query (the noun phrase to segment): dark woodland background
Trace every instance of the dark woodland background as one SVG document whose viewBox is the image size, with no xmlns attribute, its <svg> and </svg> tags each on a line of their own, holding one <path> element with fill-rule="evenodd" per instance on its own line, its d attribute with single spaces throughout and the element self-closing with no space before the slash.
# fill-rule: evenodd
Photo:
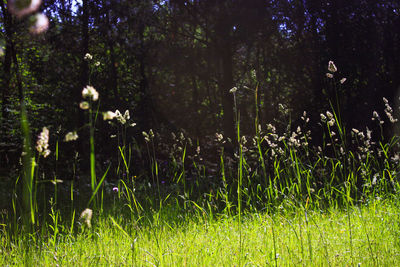
<svg viewBox="0 0 400 267">
<path fill-rule="evenodd" d="M 1 1 L 0 27 L 4 50 L 0 63 L 1 102 L 0 121 L 0 168 L 5 176 L 19 167 L 22 144 L 19 109 L 22 100 L 27 106 L 34 141 L 44 125 L 50 129 L 50 148 L 53 152 L 58 139 L 59 143 L 60 159 L 67 175 L 70 170 L 70 162 L 79 158 L 78 167 L 84 172 L 88 167 L 88 129 L 84 127 L 88 117 L 79 108 L 82 89 L 90 83 L 100 94 L 99 111 L 129 110 L 132 120 L 138 124 L 127 129 L 127 142 L 133 142 L 138 148 L 144 145 L 142 132 L 152 129 L 162 137 L 184 129 L 194 142 L 204 143 L 205 137 L 220 133 L 235 140 L 233 95 L 228 91 L 235 86 L 239 89 L 236 94 L 241 120 L 241 131 L 245 134 L 254 134 L 255 103 L 254 91 L 258 85 L 260 125 L 280 122 L 279 103 L 290 109 L 290 119 L 294 126 L 305 110 L 309 114 L 311 123 L 316 125 L 321 112 L 331 109 L 329 100 L 335 101 L 336 92 L 340 100 L 342 120 L 346 128 L 377 127 L 370 124 L 373 110 L 384 116 L 382 97 L 386 97 L 398 113 L 400 90 L 400 1 L 358 0 L 315 1 L 263 0 L 173 0 L 167 1 L 147 0 L 125 1 L 95 0 L 70 1 L 44 0 L 41 9 L 50 19 L 50 27 L 46 33 L 39 35 L 29 34 L 29 18 L 17 19 L 8 13 L 6 1 Z M 100 118 L 96 123 L 96 148 L 97 162 L 101 168 L 117 154 L 116 147 L 118 141 L 109 137 L 117 130 Z M 334 61 L 338 69 L 333 80 L 325 77 L 329 60 Z M 76 129 L 80 137 L 76 142 L 68 143 L 62 142 L 65 134 Z M 396 130 L 384 123 L 386 135 L 391 135 Z M 316 128 L 312 142 L 318 143 L 320 134 Z M 134 159 L 138 163 L 145 157 L 138 152 Z M 83 60 L 86 53 L 93 55 L 93 61 Z M 53 159 L 42 162 L 52 168 Z M 341 85 L 338 81 L 345 77 L 347 81 Z"/>
</svg>

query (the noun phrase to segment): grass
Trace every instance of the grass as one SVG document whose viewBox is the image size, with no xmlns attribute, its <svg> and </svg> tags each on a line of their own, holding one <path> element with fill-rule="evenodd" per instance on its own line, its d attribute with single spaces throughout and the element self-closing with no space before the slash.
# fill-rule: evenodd
<svg viewBox="0 0 400 267">
<path fill-rule="evenodd" d="M 399 221 L 400 209 L 397 201 L 379 200 L 375 199 L 368 204 L 352 208 L 348 211 L 333 208 L 325 211 L 309 210 L 307 214 L 299 208 L 281 208 L 271 216 L 266 213 L 254 213 L 243 215 L 241 219 L 241 238 L 236 226 L 238 217 L 218 216 L 214 218 L 195 208 L 188 214 L 183 213 L 177 209 L 169 208 L 140 217 L 136 222 L 123 213 L 94 215 L 91 228 L 81 225 L 75 234 L 70 234 L 67 228 L 61 229 L 56 241 L 52 237 L 51 227 L 47 227 L 37 240 L 33 241 L 33 235 L 12 242 L 3 232 L 1 238 L 0 265 L 58 266 L 119 266 L 123 265 L 138 266 L 235 266 L 240 262 L 242 266 L 258 266 L 275 265 L 275 260 L 278 266 L 344 266 L 352 263 L 370 266 L 398 266 L 400 262 L 400 225 Z M 348 224 L 348 216 L 352 216 L 351 229 Z M 354 249 L 352 256 L 350 247 L 350 241 Z M 353 235 L 350 240 L 350 229 Z"/>
<path fill-rule="evenodd" d="M 400 265 L 400 211 L 398 198 L 400 165 L 400 136 L 394 136 L 389 140 L 383 140 L 383 121 L 375 111 L 373 118 L 379 127 L 381 139 L 375 141 L 369 128 L 347 130 L 341 121 L 339 96 L 336 96 L 336 107 L 330 102 L 331 110 L 320 114 L 321 120 L 317 124 L 322 127 L 322 143 L 317 147 L 311 144 L 310 120 L 304 112 L 299 125 L 294 125 L 290 112 L 284 105 L 279 105 L 282 113 L 276 125 L 259 126 L 257 88 L 255 92 L 255 135 L 243 137 L 240 123 L 239 96 L 233 89 L 237 138 L 235 142 L 217 133 L 214 141 L 193 141 L 182 133 L 172 135 L 172 142 L 164 142 L 151 130 L 142 133 L 146 145 L 140 149 L 137 140 L 127 138 L 127 128 L 136 125 L 131 120 L 128 109 L 125 113 L 107 111 L 103 114 L 118 131 L 116 155 L 104 167 L 95 160 L 95 131 L 100 105 L 93 109 L 99 93 L 92 87 L 86 87 L 82 93 L 89 102 L 80 103 L 88 112 L 90 172 L 87 179 L 62 181 L 58 179 L 58 141 L 53 155 L 56 165 L 52 175 L 40 165 L 49 154 L 49 131 L 44 127 L 36 146 L 38 153 L 35 158 L 25 153 L 20 179 L 9 179 L 2 197 L 8 199 L 8 207 L 0 212 L 0 265 L 83 265 L 180 266 L 282 266 L 391 265 Z M 148 164 L 140 168 L 134 164 L 134 151 L 147 156 Z M 22 117 L 21 122 L 25 139 L 30 140 L 28 121 Z M 386 116 L 391 120 L 393 110 L 384 98 Z M 32 151 L 30 143 L 25 141 L 25 151 Z M 228 143 L 234 148 L 231 152 L 223 150 Z"/>
</svg>

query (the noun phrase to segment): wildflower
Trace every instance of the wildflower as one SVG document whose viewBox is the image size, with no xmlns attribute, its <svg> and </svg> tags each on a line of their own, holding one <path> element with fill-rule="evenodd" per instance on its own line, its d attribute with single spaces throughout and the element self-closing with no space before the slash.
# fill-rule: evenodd
<svg viewBox="0 0 400 267">
<path fill-rule="evenodd" d="M 106 111 L 108 112 L 104 112 L 103 115 L 103 120 L 112 120 L 117 116 L 116 113 L 115 113 L 111 111 Z"/>
<path fill-rule="evenodd" d="M 230 89 L 229 92 L 233 94 L 236 93 L 237 89 L 238 91 L 237 87 L 234 87 Z"/>
<path fill-rule="evenodd" d="M 39 34 L 44 32 L 48 29 L 49 25 L 49 21 L 46 15 L 42 14 L 43 13 L 39 13 L 35 15 L 34 15 L 32 20 L 33 24 L 29 27 L 31 28 L 29 29 L 32 34 Z"/>
<path fill-rule="evenodd" d="M 359 132 L 359 130 L 354 128 L 353 127 L 352 132 L 354 132 L 356 134 L 360 133 Z"/>
<path fill-rule="evenodd" d="M 48 148 L 49 134 L 49 130 L 45 127 L 43 127 L 42 131 L 38 137 L 36 149 L 39 153 L 39 155 L 41 155 L 45 158 L 50 154 L 50 150 Z"/>
<path fill-rule="evenodd" d="M 117 193 L 119 191 L 118 187 L 113 187 L 112 191 L 113 189 L 113 192 Z"/>
<path fill-rule="evenodd" d="M 332 119 L 333 118 L 333 114 L 331 112 L 327 111 L 326 114 L 329 119 Z"/>
<path fill-rule="evenodd" d="M 340 81 L 341 85 L 342 84 L 347 80 L 346 78 L 342 78 Z"/>
<path fill-rule="evenodd" d="M 85 87 L 82 91 L 82 97 L 84 98 L 88 98 L 86 97 L 92 98 L 93 101 L 97 101 L 99 96 L 99 95 L 95 88 L 89 85 Z"/>
<path fill-rule="evenodd" d="M 66 142 L 73 141 L 78 139 L 78 135 L 76 131 L 72 132 L 68 132 L 65 136 L 64 141 Z"/>
<path fill-rule="evenodd" d="M 328 66 L 328 71 L 333 73 L 337 71 L 337 67 L 335 65 L 333 61 L 329 61 Z"/>
<path fill-rule="evenodd" d="M 10 12 L 20 18 L 36 11 L 40 6 L 42 1 L 40 0 L 33 0 L 29 1 L 25 0 L 9 0 L 8 3 L 8 7 Z"/>
<path fill-rule="evenodd" d="M 82 101 L 79 105 L 82 110 L 86 110 L 89 109 L 89 103 L 86 101 Z"/>
<path fill-rule="evenodd" d="M 95 64 L 96 67 L 100 66 L 100 62 L 98 60 Z"/>
<path fill-rule="evenodd" d="M 91 209 L 87 208 L 81 213 L 80 217 L 80 221 L 81 219 L 89 228 L 91 227 L 91 223 L 92 215 L 93 213 Z"/>
<path fill-rule="evenodd" d="M 91 54 L 87 53 L 86 53 L 84 57 L 84 60 L 89 61 L 93 59 L 93 56 Z"/>
<path fill-rule="evenodd" d="M 326 73 L 326 77 L 332 79 L 333 78 L 333 74 L 329 73 Z"/>
</svg>

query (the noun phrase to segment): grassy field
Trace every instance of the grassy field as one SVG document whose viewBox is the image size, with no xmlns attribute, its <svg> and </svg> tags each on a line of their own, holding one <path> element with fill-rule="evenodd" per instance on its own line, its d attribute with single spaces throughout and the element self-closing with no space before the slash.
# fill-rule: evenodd
<svg viewBox="0 0 400 267">
<path fill-rule="evenodd" d="M 72 234 L 69 226 L 60 222 L 45 226 L 39 233 L 14 239 L 2 231 L 0 251 L 0 265 L 5 266 L 18 265 L 39 266 L 119 266 L 123 265 L 138 266 L 270 266 L 356 266 L 398 266 L 400 262 L 400 209 L 397 201 L 374 200 L 369 203 L 347 210 L 331 209 L 324 211 L 293 209 L 290 213 L 283 207 L 273 214 L 269 215 L 261 212 L 243 215 L 240 224 L 237 217 L 212 215 L 195 207 L 188 214 L 169 208 L 139 217 L 133 221 L 122 214 L 93 214 L 90 228 L 82 221 Z"/>
<path fill-rule="evenodd" d="M 375 132 L 369 129 L 346 129 L 341 121 L 339 98 L 335 99 L 337 111 L 330 101 L 332 109 L 320 114 L 320 121 L 316 122 L 321 129 L 322 141 L 319 146 L 311 143 L 312 135 L 308 114 L 304 112 L 298 125 L 294 125 L 289 111 L 282 106 L 281 126 L 259 124 L 257 108 L 254 135 L 241 135 L 239 112 L 235 111 L 237 140 L 233 141 L 219 133 L 212 137 L 195 141 L 181 133 L 171 133 L 172 139 L 165 143 L 153 129 L 142 133 L 145 145 L 139 148 L 136 141 L 127 139 L 126 128 L 136 126 L 130 119 L 129 110 L 103 113 L 104 120 L 114 120 L 114 126 L 118 128 L 118 143 L 107 164 L 99 164 L 95 152 L 95 133 L 98 110 L 92 105 L 98 98 L 98 92 L 89 85 L 82 92 L 84 99 L 89 98 L 88 117 L 89 139 L 86 177 L 78 178 L 77 158 L 70 162 L 71 175 L 63 181 L 59 178 L 66 174 L 58 170 L 60 152 L 57 140 L 55 147 L 49 145 L 50 131 L 44 126 L 36 142 L 36 152 L 32 149 L 30 132 L 26 111 L 21 107 L 21 123 L 25 142 L 20 170 L 0 181 L 1 210 L 0 215 L 0 265 L 55 266 L 276 266 L 400 266 L 400 203 L 397 195 L 400 189 L 400 136 L 385 139 L 382 126 L 385 122 L 374 110 L 372 121 L 376 125 Z M 384 98 L 385 114 L 395 124 L 388 100 Z M 74 142 L 78 137 L 76 132 L 69 132 L 62 142 Z M 147 163 L 137 168 L 135 155 L 141 155 Z M 232 147 L 230 152 L 224 150 L 228 143 Z M 236 88 L 232 88 L 236 107 Z M 255 89 L 255 102 L 259 103 Z"/>
</svg>

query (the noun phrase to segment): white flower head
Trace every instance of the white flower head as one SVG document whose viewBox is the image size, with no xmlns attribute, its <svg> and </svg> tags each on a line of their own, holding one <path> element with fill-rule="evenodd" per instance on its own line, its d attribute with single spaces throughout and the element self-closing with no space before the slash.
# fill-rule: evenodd
<svg viewBox="0 0 400 267">
<path fill-rule="evenodd" d="M 329 73 L 326 73 L 326 77 L 330 79 L 332 79 L 334 77 L 333 74 Z"/>
<path fill-rule="evenodd" d="M 81 213 L 80 217 L 80 221 L 81 219 L 89 228 L 91 227 L 91 223 L 92 215 L 93 213 L 91 209 L 87 208 Z"/>
<path fill-rule="evenodd" d="M 321 119 L 322 122 L 326 122 L 326 116 L 325 115 L 321 113 L 320 115 Z"/>
<path fill-rule="evenodd" d="M 117 117 L 116 113 L 115 113 L 111 111 L 106 111 L 108 112 L 104 112 L 103 115 L 103 120 L 112 120 Z"/>
<path fill-rule="evenodd" d="M 347 79 L 346 78 L 342 78 L 340 81 L 341 85 L 342 84 L 345 82 L 346 82 Z"/>
<path fill-rule="evenodd" d="M 87 53 L 86 53 L 84 57 L 84 60 L 89 61 L 93 59 L 93 56 L 91 54 Z"/>
<path fill-rule="evenodd" d="M 42 13 L 39 13 L 34 15 L 32 20 L 32 24 L 29 29 L 32 34 L 39 34 L 44 32 L 47 31 L 47 30 L 49 26 L 49 21 L 47 17 L 47 16 Z"/>
<path fill-rule="evenodd" d="M 96 67 L 100 66 L 100 62 L 98 60 L 95 64 Z"/>
<path fill-rule="evenodd" d="M 115 116 L 118 121 L 122 124 L 125 124 L 126 122 L 126 121 L 125 117 L 121 114 L 119 110 L 116 110 L 115 113 L 116 116 Z M 129 112 L 128 113 L 129 115 Z"/>
<path fill-rule="evenodd" d="M 87 86 L 82 90 L 82 94 L 83 98 L 88 98 L 88 97 L 92 99 L 93 101 L 97 101 L 99 96 L 99 95 L 95 88 L 89 85 Z"/>
<path fill-rule="evenodd" d="M 124 117 L 125 120 L 129 120 L 130 118 L 129 110 L 126 110 L 123 117 Z"/>
<path fill-rule="evenodd" d="M 50 150 L 48 149 L 49 135 L 49 129 L 48 131 L 47 127 L 43 127 L 42 132 L 39 134 L 37 142 L 36 149 L 39 153 L 39 155 L 41 155 L 45 158 L 50 154 Z"/>
<path fill-rule="evenodd" d="M 332 113 L 328 111 L 326 111 L 326 114 L 329 119 L 332 119 L 334 117 Z"/>
<path fill-rule="evenodd" d="M 74 141 L 78 139 L 78 135 L 76 131 L 72 132 L 68 132 L 65 136 L 64 141 L 67 142 Z"/>
<path fill-rule="evenodd" d="M 238 91 L 237 87 L 234 87 L 230 89 L 229 92 L 233 94 L 236 93 L 237 89 Z"/>
<path fill-rule="evenodd" d="M 79 106 L 82 110 L 86 110 L 89 109 L 89 103 L 86 101 L 82 101 L 79 105 Z"/>
<path fill-rule="evenodd" d="M 337 71 L 337 67 L 335 65 L 333 61 L 329 61 L 328 66 L 328 71 L 329 71 L 333 73 Z"/>
<path fill-rule="evenodd" d="M 146 143 L 150 142 L 150 136 L 144 131 L 143 130 L 142 134 L 144 138 Z"/>
</svg>

